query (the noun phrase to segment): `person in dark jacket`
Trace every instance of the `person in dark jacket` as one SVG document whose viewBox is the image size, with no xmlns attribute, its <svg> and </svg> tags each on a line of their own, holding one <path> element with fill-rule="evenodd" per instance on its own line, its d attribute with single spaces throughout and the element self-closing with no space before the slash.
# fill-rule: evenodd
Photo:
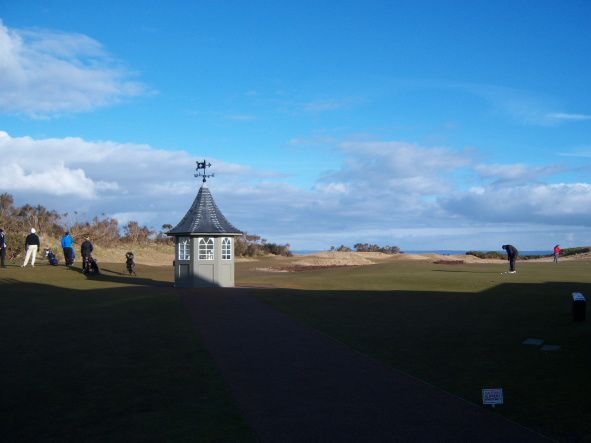
<svg viewBox="0 0 591 443">
<path fill-rule="evenodd" d="M 24 262 L 22 266 L 25 267 L 28 263 L 30 257 L 31 259 L 31 266 L 34 267 L 37 253 L 40 246 L 40 240 L 36 232 L 35 228 L 31 228 L 30 234 L 26 238 L 25 243 L 26 253 Z"/>
<path fill-rule="evenodd" d="M 4 230 L 0 228 L 0 265 L 3 269 L 7 267 L 5 263 L 7 247 L 6 243 L 6 239 L 5 235 Z"/>
<path fill-rule="evenodd" d="M 61 241 L 61 245 L 63 250 L 65 262 L 66 266 L 71 266 L 74 262 L 74 253 L 73 246 L 74 240 L 68 231 L 67 231 Z"/>
<path fill-rule="evenodd" d="M 518 254 L 518 250 L 512 245 L 502 245 L 502 249 L 504 249 L 507 253 L 507 257 L 509 261 L 510 269 L 509 273 L 513 273 L 512 274 L 516 273 L 515 266 L 515 262 L 517 258 Z"/>
<path fill-rule="evenodd" d="M 93 246 L 90 240 L 90 237 L 86 236 L 84 241 L 81 245 L 81 252 L 83 264 L 83 272 L 86 273 L 90 272 L 90 261 L 92 256 Z"/>
</svg>

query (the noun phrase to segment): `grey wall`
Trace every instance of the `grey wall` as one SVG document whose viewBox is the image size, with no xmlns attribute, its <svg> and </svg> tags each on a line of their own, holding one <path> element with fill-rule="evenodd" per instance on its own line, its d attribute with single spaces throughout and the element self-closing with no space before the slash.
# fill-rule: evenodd
<svg viewBox="0 0 591 443">
<path fill-rule="evenodd" d="M 190 236 L 190 260 L 178 260 L 178 251 L 179 239 L 184 237 L 175 237 L 175 264 L 174 268 L 175 276 L 175 286 L 180 287 L 233 287 L 235 283 L 234 236 Z M 213 238 L 214 242 L 214 260 L 198 260 L 198 246 L 199 238 Z M 232 252 L 230 260 L 222 260 L 222 239 L 226 237 L 230 238 L 232 242 Z"/>
</svg>

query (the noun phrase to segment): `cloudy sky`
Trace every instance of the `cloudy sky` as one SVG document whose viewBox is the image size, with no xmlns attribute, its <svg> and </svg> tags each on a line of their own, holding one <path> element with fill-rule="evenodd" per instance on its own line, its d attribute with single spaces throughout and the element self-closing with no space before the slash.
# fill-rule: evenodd
<svg viewBox="0 0 591 443">
<path fill-rule="evenodd" d="M 291 1 L 146 1 L 142 2 L 47 0 L 0 1 L 0 191 L 12 193 L 18 204 L 39 204 L 88 218 L 102 213 L 122 221 L 137 220 L 158 230 L 163 223 L 177 224 L 191 204 L 201 182 L 193 177 L 196 160 L 210 160 L 216 177 L 207 182 L 219 207 L 236 227 L 299 250 L 368 242 L 400 246 L 404 250 L 465 249 L 496 249 L 509 242 L 524 250 L 591 244 L 591 56 L 591 2 L 585 1 L 384 1 Z"/>
</svg>

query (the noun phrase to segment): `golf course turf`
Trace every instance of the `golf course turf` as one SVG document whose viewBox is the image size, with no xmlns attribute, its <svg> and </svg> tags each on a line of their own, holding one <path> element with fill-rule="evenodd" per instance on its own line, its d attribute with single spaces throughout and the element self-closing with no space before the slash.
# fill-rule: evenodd
<svg viewBox="0 0 591 443">
<path fill-rule="evenodd" d="M 105 275 L 87 278 L 77 270 L 42 265 L 32 268 L 11 267 L 2 270 L 1 303 L 2 395 L 3 441 L 175 441 L 255 441 L 250 430 L 243 422 L 210 358 L 200 344 L 176 291 L 166 279 L 170 277 L 164 269 L 138 266 L 138 274 L 151 277 L 131 279 L 123 274 L 123 266 L 107 265 Z"/>
<path fill-rule="evenodd" d="M 519 263 L 517 275 L 500 274 L 506 270 L 506 265 L 439 265 L 427 262 L 395 262 L 360 268 L 338 268 L 310 273 L 270 274 L 263 277 L 266 285 L 299 288 L 290 290 L 259 289 L 258 296 L 274 307 L 367 355 L 470 401 L 481 405 L 481 388 L 504 388 L 505 403 L 494 410 L 513 420 L 561 441 L 586 441 L 591 438 L 591 322 L 574 322 L 571 315 L 571 293 L 575 291 L 591 294 L 591 264 L 581 260 L 554 265 L 550 263 Z M 526 338 L 540 338 L 545 344 L 560 345 L 559 351 L 543 351 L 541 347 L 521 344 Z"/>
<path fill-rule="evenodd" d="M 506 401 L 494 411 L 560 441 L 583 441 L 591 438 L 591 321 L 573 322 L 570 310 L 570 294 L 575 290 L 591 296 L 591 263 L 587 261 L 552 263 L 518 263 L 518 275 L 506 275 L 506 264 L 452 265 L 402 261 L 365 266 L 278 273 L 257 271 L 273 259 L 237 264 L 237 285 L 253 287 L 257 296 L 272 306 L 363 353 L 474 403 L 481 403 L 481 388 L 502 387 Z M 138 278 L 124 275 L 124 264 L 103 264 L 104 276 L 87 278 L 77 270 L 41 265 L 34 269 L 11 266 L 1 272 L 1 336 L 3 361 L 2 412 L 5 424 L 4 437 L 10 440 L 100 441 L 250 441 L 257 440 L 241 418 L 221 377 L 204 349 L 172 284 L 171 267 L 138 266 Z M 521 343 L 530 337 L 561 348 L 550 353 Z"/>
</svg>

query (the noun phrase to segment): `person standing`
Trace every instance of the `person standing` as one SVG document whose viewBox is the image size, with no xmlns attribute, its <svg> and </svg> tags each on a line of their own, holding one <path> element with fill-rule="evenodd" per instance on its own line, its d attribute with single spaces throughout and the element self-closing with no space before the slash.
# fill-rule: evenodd
<svg viewBox="0 0 591 443">
<path fill-rule="evenodd" d="M 66 266 L 71 266 L 74 262 L 74 253 L 73 246 L 74 240 L 68 231 L 67 231 L 61 241 L 61 245 L 63 250 L 65 262 Z"/>
<path fill-rule="evenodd" d="M 553 248 L 554 263 L 558 263 L 559 261 L 559 256 L 561 252 L 561 249 L 559 245 L 557 245 L 559 244 L 555 245 L 554 250 Z"/>
<path fill-rule="evenodd" d="M 40 240 L 36 232 L 35 228 L 31 228 L 31 232 L 26 238 L 25 243 L 26 253 L 24 262 L 22 268 L 26 266 L 31 257 L 31 266 L 34 267 L 37 253 L 40 246 Z"/>
<path fill-rule="evenodd" d="M 7 267 L 5 263 L 6 257 L 6 253 L 7 249 L 6 240 L 5 234 L 3 229 L 0 228 L 0 265 L 3 269 Z"/>
<path fill-rule="evenodd" d="M 86 236 L 84 241 L 81 245 L 81 252 L 83 264 L 83 273 L 87 273 L 90 272 L 90 261 L 93 249 L 93 245 L 90 241 L 90 237 Z"/>
<path fill-rule="evenodd" d="M 515 263 L 518 255 L 518 250 L 512 245 L 502 245 L 502 249 L 504 249 L 507 253 L 507 257 L 509 261 L 509 264 L 510 268 L 509 273 L 513 273 L 512 274 L 516 273 L 515 267 Z"/>
</svg>

